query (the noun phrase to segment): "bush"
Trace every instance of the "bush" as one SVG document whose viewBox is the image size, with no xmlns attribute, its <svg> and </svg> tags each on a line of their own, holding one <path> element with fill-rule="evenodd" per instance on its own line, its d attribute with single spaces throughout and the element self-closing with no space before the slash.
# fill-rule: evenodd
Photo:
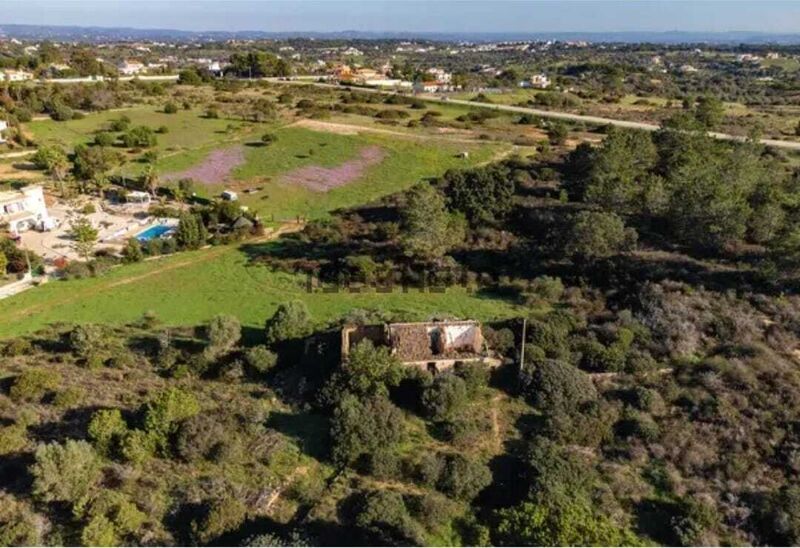
<svg viewBox="0 0 800 548">
<path fill-rule="evenodd" d="M 177 104 L 171 101 L 170 101 L 165 104 L 164 109 L 164 113 L 169 114 L 174 114 L 178 112 L 178 108 Z"/>
<path fill-rule="evenodd" d="M 169 449 L 170 436 L 176 432 L 181 422 L 195 415 L 200 411 L 200 407 L 194 395 L 177 388 L 169 388 L 157 394 L 146 406 L 144 423 L 146 432 L 153 442 L 156 448 L 163 454 L 168 455 Z"/>
<path fill-rule="evenodd" d="M 56 121 L 67 121 L 73 119 L 75 112 L 69 107 L 62 104 L 58 104 L 53 106 L 49 116 Z"/>
<path fill-rule="evenodd" d="M 61 377 L 57 372 L 41 369 L 31 369 L 23 372 L 15 378 L 10 389 L 9 395 L 15 401 L 22 401 L 39 402 L 47 393 L 55 390 L 61 384 Z"/>
<path fill-rule="evenodd" d="M 261 375 L 265 374 L 275 366 L 277 362 L 277 355 L 269 350 L 268 350 L 266 346 L 260 345 L 248 349 L 245 353 L 245 359 L 246 363 L 256 374 Z"/>
<path fill-rule="evenodd" d="M 127 425 L 123 418 L 119 409 L 97 410 L 93 415 L 88 427 L 88 435 L 98 453 L 109 457 L 127 432 Z"/>
<path fill-rule="evenodd" d="M 84 528 L 81 533 L 81 543 L 85 546 L 115 546 L 119 545 L 119 540 L 114 529 L 114 525 L 109 519 L 101 515 L 92 518 Z"/>
<path fill-rule="evenodd" d="M 84 441 L 78 441 L 69 439 L 65 444 L 52 443 L 39 445 L 35 453 L 35 462 L 31 467 L 31 472 L 34 478 L 33 493 L 38 499 L 47 502 L 59 502 L 74 503 L 85 497 L 95 486 L 102 476 L 100 460 L 91 445 Z"/>
<path fill-rule="evenodd" d="M 433 382 L 423 391 L 421 403 L 428 416 L 435 420 L 444 420 L 451 417 L 463 408 L 467 402 L 467 386 L 465 381 L 461 378 L 453 374 L 443 374 L 435 377 Z"/>
<path fill-rule="evenodd" d="M 107 132 L 100 132 L 95 135 L 94 141 L 95 145 L 100 146 L 112 146 L 116 140 L 115 136 L 111 133 Z"/>
<path fill-rule="evenodd" d="M 207 325 L 206 332 L 210 348 L 217 352 L 224 352 L 229 350 L 238 342 L 241 337 L 241 325 L 238 319 L 234 316 L 221 314 L 212 318 Z"/>
<path fill-rule="evenodd" d="M 454 511 L 454 506 L 447 498 L 435 493 L 425 493 L 421 495 L 410 495 L 406 504 L 412 516 L 430 531 L 434 531 L 450 520 Z"/>
<path fill-rule="evenodd" d="M 635 248 L 638 237 L 635 229 L 625 226 L 624 221 L 616 213 L 593 211 L 582 211 L 575 216 L 564 247 L 565 254 L 577 258 L 590 261 L 609 257 L 624 252 L 630 251 Z"/>
<path fill-rule="evenodd" d="M 154 438 L 146 432 L 141 430 L 129 430 L 124 436 L 120 443 L 120 453 L 125 460 L 136 465 L 140 465 L 147 461 L 154 453 L 156 448 Z"/>
<path fill-rule="evenodd" d="M 143 261 L 144 255 L 140 241 L 136 238 L 129 238 L 125 246 L 122 251 L 123 259 L 124 263 L 131 263 Z M 155 239 L 150 241 L 156 241 Z"/>
<path fill-rule="evenodd" d="M 416 476 L 418 481 L 423 485 L 430 487 L 435 487 L 441 475 L 445 465 L 445 460 L 442 455 L 435 453 L 426 453 L 421 458 L 416 469 Z"/>
<path fill-rule="evenodd" d="M 19 452 L 27 446 L 27 426 L 23 423 L 20 422 L 3 427 L 0 427 L 0 455 L 6 455 Z"/>
<path fill-rule="evenodd" d="M 187 462 L 197 461 L 213 458 L 223 446 L 231 443 L 233 425 L 220 421 L 217 417 L 201 414 L 187 419 L 181 424 L 176 437 L 176 453 Z"/>
<path fill-rule="evenodd" d="M 533 404 L 543 411 L 550 413 L 556 413 L 561 412 L 568 413 L 575 410 L 583 403 L 597 398 L 597 392 L 591 379 L 583 372 L 573 366 L 557 360 L 543 360 L 537 364 L 528 394 Z"/>
<path fill-rule="evenodd" d="M 111 545 L 120 544 L 119 539 L 126 539 L 125 544 L 132 544 L 128 539 L 140 530 L 147 517 L 125 494 L 114 490 L 104 489 L 86 503 L 76 507 L 74 513 L 77 517 L 89 520 L 88 526 L 84 528 L 82 539 L 85 545 L 99 545 L 104 546 L 110 544 L 97 541 L 87 542 L 87 537 L 99 537 L 112 538 L 117 541 Z"/>
<path fill-rule="evenodd" d="M 361 455 L 372 453 L 380 449 L 387 450 L 400 441 L 403 435 L 403 419 L 402 412 L 384 397 L 376 397 L 362 399 L 346 393 L 340 400 L 334 411 L 331 423 L 332 452 L 333 460 L 338 466 L 343 467 L 356 461 Z"/>
<path fill-rule="evenodd" d="M 69 409 L 74 408 L 83 402 L 86 396 L 86 392 L 82 388 L 76 387 L 67 387 L 62 390 L 58 391 L 54 397 L 53 404 L 57 409 Z"/>
<path fill-rule="evenodd" d="M 488 367 L 481 363 L 472 362 L 456 366 L 455 371 L 458 376 L 464 380 L 466 384 L 467 394 L 471 397 L 477 396 L 488 384 L 490 376 L 490 371 Z"/>
<path fill-rule="evenodd" d="M 44 544 L 41 537 L 42 523 L 26 504 L 16 499 L 10 494 L 0 492 L 0 546 L 36 546 Z"/>
<path fill-rule="evenodd" d="M 102 326 L 91 324 L 82 324 L 73 328 L 69 336 L 69 346 L 78 357 L 86 358 L 93 354 L 102 350 L 106 343 L 106 329 Z"/>
<path fill-rule="evenodd" d="M 362 531 L 366 537 L 363 541 L 365 545 L 383 545 L 396 546 L 419 545 L 425 544 L 421 534 L 409 516 L 402 497 L 399 493 L 387 490 L 364 492 L 357 496 L 352 523 Z"/>
<path fill-rule="evenodd" d="M 273 344 L 292 339 L 299 339 L 305 337 L 310 334 L 312 330 L 311 317 L 304 302 L 300 301 L 293 301 L 279 305 L 273 316 L 266 323 L 266 339 L 269 344 Z"/>
<path fill-rule="evenodd" d="M 488 467 L 484 464 L 459 454 L 448 456 L 436 487 L 446 494 L 467 501 L 472 500 L 481 491 L 492 482 L 492 474 Z"/>
<path fill-rule="evenodd" d="M 247 508 L 242 502 L 229 494 L 208 504 L 205 516 L 201 520 L 193 522 L 192 527 L 193 535 L 196 541 L 203 544 L 207 544 L 225 533 L 239 528 L 245 520 L 247 513 Z"/>
</svg>

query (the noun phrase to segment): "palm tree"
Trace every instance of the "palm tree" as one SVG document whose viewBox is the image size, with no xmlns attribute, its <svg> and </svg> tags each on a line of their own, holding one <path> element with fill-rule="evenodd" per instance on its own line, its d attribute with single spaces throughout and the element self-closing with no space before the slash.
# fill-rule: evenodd
<svg viewBox="0 0 800 548">
<path fill-rule="evenodd" d="M 155 198 L 156 190 L 159 185 L 159 179 L 154 163 L 150 163 L 144 175 L 144 185 L 148 192 Z"/>
</svg>

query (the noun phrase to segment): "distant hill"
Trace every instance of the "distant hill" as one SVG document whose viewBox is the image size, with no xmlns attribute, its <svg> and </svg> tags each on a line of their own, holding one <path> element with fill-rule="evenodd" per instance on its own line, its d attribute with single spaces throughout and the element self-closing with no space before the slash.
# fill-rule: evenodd
<svg viewBox="0 0 800 548">
<path fill-rule="evenodd" d="M 683 43 L 740 44 L 800 44 L 800 33 L 788 34 L 775 34 L 753 31 L 707 32 L 689 32 L 679 31 L 657 32 L 638 31 L 618 32 L 556 32 L 502 33 L 394 32 L 348 31 L 326 32 L 305 32 L 287 31 L 283 32 L 251 31 L 192 31 L 173 29 L 146 29 L 119 27 L 95 27 L 0 24 L 0 37 L 36 40 L 41 39 L 97 42 L 104 41 L 139 41 L 143 40 L 172 41 L 185 41 L 192 40 L 205 41 L 259 39 L 311 38 L 324 39 L 418 39 L 440 41 L 467 41 L 478 42 L 528 40 L 555 40 L 566 41 L 583 40 L 593 42 L 648 43 L 678 44 Z"/>
</svg>

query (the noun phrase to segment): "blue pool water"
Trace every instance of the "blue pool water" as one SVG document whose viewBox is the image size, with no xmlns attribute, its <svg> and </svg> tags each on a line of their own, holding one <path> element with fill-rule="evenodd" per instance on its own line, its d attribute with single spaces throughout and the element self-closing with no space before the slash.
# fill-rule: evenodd
<svg viewBox="0 0 800 548">
<path fill-rule="evenodd" d="M 136 239 L 140 241 L 147 241 L 152 239 L 157 238 L 172 230 L 172 227 L 164 225 L 156 225 L 151 227 L 146 230 L 141 232 L 136 235 Z"/>
</svg>

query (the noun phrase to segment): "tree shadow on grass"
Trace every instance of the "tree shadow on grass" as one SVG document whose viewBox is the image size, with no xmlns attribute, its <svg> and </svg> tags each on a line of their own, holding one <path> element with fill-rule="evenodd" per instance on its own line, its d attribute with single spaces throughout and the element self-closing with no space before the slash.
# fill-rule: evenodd
<svg viewBox="0 0 800 548">
<path fill-rule="evenodd" d="M 281 433 L 295 441 L 305 454 L 318 460 L 326 459 L 329 455 L 329 422 L 327 417 L 317 413 L 304 412 L 290 413 L 277 411 L 271 413 L 265 425 Z"/>
</svg>

